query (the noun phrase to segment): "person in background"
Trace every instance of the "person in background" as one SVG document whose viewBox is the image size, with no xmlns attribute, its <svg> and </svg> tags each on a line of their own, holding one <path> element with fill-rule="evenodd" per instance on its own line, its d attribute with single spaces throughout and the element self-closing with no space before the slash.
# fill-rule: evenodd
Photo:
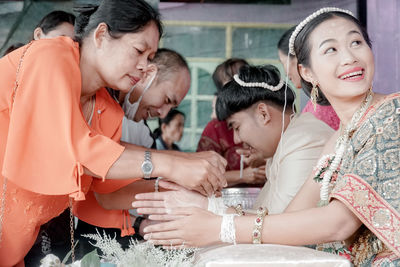
<svg viewBox="0 0 400 267">
<path fill-rule="evenodd" d="M 288 75 L 294 86 L 298 89 L 302 89 L 301 79 L 297 67 L 297 57 L 288 53 L 289 49 L 289 39 L 296 26 L 294 26 L 285 32 L 281 37 L 277 45 L 278 49 L 278 53 L 279 59 Z M 311 98 L 301 112 L 309 112 L 313 114 L 317 119 L 321 120 L 330 126 L 333 130 L 338 130 L 340 124 L 340 120 L 335 111 L 328 101 L 324 101 L 317 103 L 313 103 Z M 308 97 L 310 97 L 310 93 L 306 90 L 303 90 Z"/>
<path fill-rule="evenodd" d="M 69 37 L 73 39 L 74 37 L 74 33 L 75 15 L 62 11 L 56 10 L 58 11 L 53 11 L 43 17 L 34 30 L 32 39 L 34 40 L 47 39 L 56 37 L 61 36 L 65 36 Z"/>
<path fill-rule="evenodd" d="M 150 131 L 144 122 L 147 118 L 158 117 L 162 118 L 166 116 L 170 109 L 177 106 L 176 100 L 170 95 L 177 90 L 188 90 L 190 86 L 190 73 L 188 64 L 184 57 L 177 52 L 167 48 L 159 48 L 157 52 L 148 67 L 145 77 L 134 86 L 128 94 L 120 94 L 119 100 L 125 112 L 125 116 L 123 122 L 122 135 L 121 140 L 128 143 L 138 144 L 148 146 L 154 141 Z M 161 110 L 154 107 L 161 106 L 157 96 L 161 93 L 165 94 L 165 99 L 161 99 L 165 104 Z"/>
<path fill-rule="evenodd" d="M 153 134 L 156 141 L 156 148 L 159 150 L 175 150 L 180 151 L 180 147 L 174 143 L 179 142 L 183 136 L 183 132 L 185 119 L 185 115 L 180 111 L 176 109 L 171 109 L 169 113 L 163 118 L 159 118 L 159 127 L 154 130 Z"/>
<path fill-rule="evenodd" d="M 5 50 L 5 51 L 3 55 L 4 56 L 13 51 L 25 45 L 26 44 L 20 43 L 16 43 L 11 45 Z"/>
<path fill-rule="evenodd" d="M 226 121 L 220 121 L 216 119 L 215 106 L 216 96 L 215 96 L 212 103 L 212 110 L 211 121 L 207 124 L 202 133 L 197 148 L 196 152 L 205 151 L 215 151 L 226 159 L 228 163 L 225 174 L 229 187 L 239 184 L 263 184 L 265 181 L 265 168 L 264 170 L 265 161 L 260 155 L 260 153 L 254 150 L 250 153 L 250 149 L 244 148 L 242 144 L 235 144 L 233 137 L 233 130 L 228 128 Z M 234 74 L 238 73 L 240 67 L 248 65 L 246 60 L 238 58 L 230 58 L 218 65 L 213 73 L 212 78 L 218 93 L 226 83 L 232 80 Z M 245 154 L 244 160 L 245 162 L 242 177 L 240 177 L 240 165 L 241 158 L 240 154 Z M 237 149 L 240 153 L 239 155 Z"/>
</svg>

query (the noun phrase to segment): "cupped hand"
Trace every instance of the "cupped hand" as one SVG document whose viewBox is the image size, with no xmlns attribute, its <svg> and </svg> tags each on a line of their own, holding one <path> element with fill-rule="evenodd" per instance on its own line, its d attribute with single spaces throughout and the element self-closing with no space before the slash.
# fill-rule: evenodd
<svg viewBox="0 0 400 267">
<path fill-rule="evenodd" d="M 220 243 L 219 235 L 222 217 L 214 214 L 203 209 L 193 207 L 187 208 L 179 208 L 171 210 L 171 214 L 181 217 L 175 220 L 147 226 L 144 230 L 144 239 L 148 240 L 156 245 L 163 245 L 168 248 L 172 246 L 197 247 L 206 246 Z"/>
<path fill-rule="evenodd" d="M 171 190 L 172 191 L 157 192 L 136 194 L 135 197 L 137 200 L 132 203 L 132 208 L 137 208 L 137 212 L 141 214 L 147 214 L 152 215 L 148 218 L 158 220 L 154 215 L 164 215 L 164 219 L 172 220 L 178 217 L 168 213 L 171 209 L 183 207 L 197 207 L 207 209 L 208 205 L 208 199 L 202 195 L 197 192 L 188 190 L 183 187 L 173 183 L 161 180 L 160 179 L 159 186 L 165 189 Z"/>
</svg>

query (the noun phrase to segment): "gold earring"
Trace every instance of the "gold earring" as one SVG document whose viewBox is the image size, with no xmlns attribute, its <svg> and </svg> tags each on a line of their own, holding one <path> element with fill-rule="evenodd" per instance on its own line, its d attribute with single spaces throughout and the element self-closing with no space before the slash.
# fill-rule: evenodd
<svg viewBox="0 0 400 267">
<path fill-rule="evenodd" d="M 318 83 L 312 83 L 313 86 L 311 92 L 310 98 L 314 108 L 314 111 L 316 111 L 317 100 L 319 96 L 318 87 Z"/>
</svg>

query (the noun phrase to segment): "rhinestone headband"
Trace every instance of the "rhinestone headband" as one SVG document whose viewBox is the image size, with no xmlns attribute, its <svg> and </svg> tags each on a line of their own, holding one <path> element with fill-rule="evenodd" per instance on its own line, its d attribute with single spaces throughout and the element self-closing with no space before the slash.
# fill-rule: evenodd
<svg viewBox="0 0 400 267">
<path fill-rule="evenodd" d="M 299 33 L 304 27 L 305 25 L 320 15 L 324 13 L 333 12 L 340 12 L 348 14 L 354 17 L 354 15 L 351 11 L 334 7 L 327 7 L 319 9 L 310 15 L 300 23 L 297 26 L 293 32 L 289 40 L 289 52 L 290 54 L 295 56 L 294 45 L 296 38 Z"/>
<path fill-rule="evenodd" d="M 274 86 L 269 84 L 265 82 L 245 82 L 240 79 L 237 73 L 233 77 L 236 82 L 241 86 L 246 87 L 258 87 L 268 89 L 272 91 L 277 91 L 281 89 L 284 84 L 284 81 L 281 79 L 278 84 Z"/>
</svg>

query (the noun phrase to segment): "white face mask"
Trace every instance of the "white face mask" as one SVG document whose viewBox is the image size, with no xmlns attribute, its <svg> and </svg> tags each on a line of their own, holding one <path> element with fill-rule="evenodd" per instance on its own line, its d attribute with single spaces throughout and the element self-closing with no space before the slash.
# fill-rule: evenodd
<svg viewBox="0 0 400 267">
<path fill-rule="evenodd" d="M 137 84 L 134 85 L 129 92 L 125 97 L 122 107 L 125 113 L 125 115 L 128 119 L 133 120 L 135 115 L 136 114 L 140 103 L 142 99 L 144 94 L 152 84 L 156 76 L 157 75 L 153 75 L 149 82 L 144 89 L 138 100 L 134 103 L 130 103 L 129 100 L 130 96 Z"/>
</svg>

